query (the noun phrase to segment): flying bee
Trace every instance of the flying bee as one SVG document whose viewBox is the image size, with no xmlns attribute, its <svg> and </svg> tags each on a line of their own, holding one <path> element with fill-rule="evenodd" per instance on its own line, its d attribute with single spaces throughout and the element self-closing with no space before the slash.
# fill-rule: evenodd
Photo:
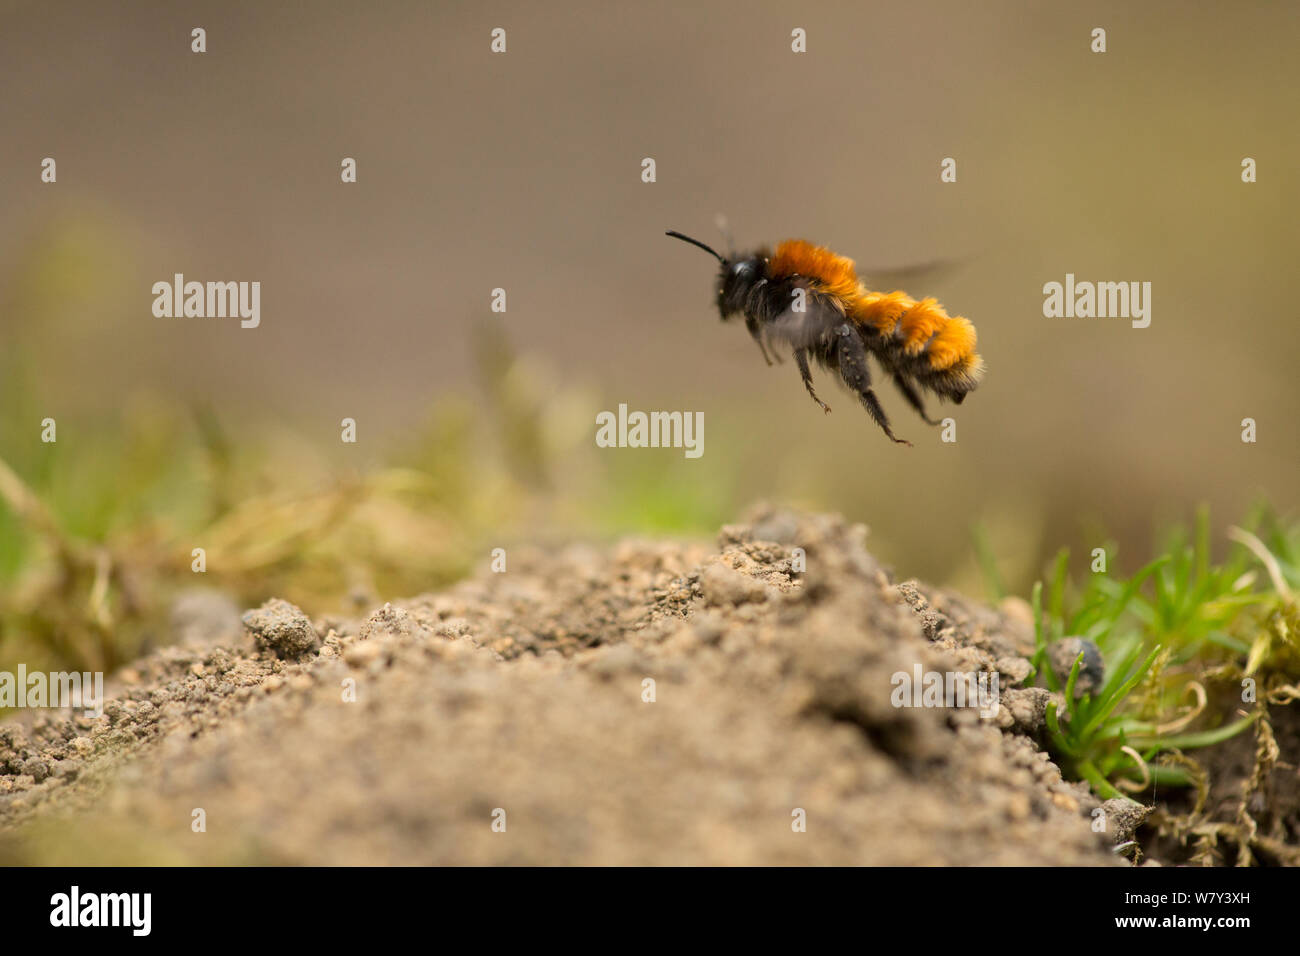
<svg viewBox="0 0 1300 956">
<path fill-rule="evenodd" d="M 671 230 L 666 234 L 697 246 L 717 258 L 721 267 L 716 284 L 716 303 L 723 322 L 740 313 L 769 366 L 777 344 L 789 345 L 807 391 L 824 412 L 832 411 L 815 393 L 808 358 L 838 377 L 857 396 L 877 425 L 897 444 L 912 444 L 895 436 L 873 388 L 866 355 L 871 353 L 905 398 L 929 425 L 940 424 L 927 416 L 919 390 L 925 389 L 958 405 L 979 383 L 985 367 L 975 351 L 976 330 L 968 319 L 949 315 L 933 297 L 917 300 L 901 291 L 887 293 L 871 291 L 859 280 L 852 260 L 803 240 L 783 240 L 772 254 L 766 249 L 724 257 L 703 242 Z"/>
</svg>

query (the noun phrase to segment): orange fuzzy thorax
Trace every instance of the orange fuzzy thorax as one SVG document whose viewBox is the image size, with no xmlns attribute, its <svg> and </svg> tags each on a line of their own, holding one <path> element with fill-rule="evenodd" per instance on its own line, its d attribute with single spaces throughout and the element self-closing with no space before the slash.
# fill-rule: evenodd
<svg viewBox="0 0 1300 956">
<path fill-rule="evenodd" d="M 983 365 L 975 351 L 977 333 L 972 323 L 960 316 L 949 316 L 936 299 L 928 298 L 918 301 L 900 291 L 887 293 L 868 291 L 858 279 L 853 260 L 803 240 L 788 240 L 780 243 L 768 263 L 769 276 L 778 279 L 801 276 L 816 280 L 819 292 L 839 298 L 848 316 L 856 323 L 870 326 L 882 335 L 901 340 L 903 354 L 914 356 L 924 355 L 929 366 L 936 371 L 948 370 L 977 373 Z"/>
<path fill-rule="evenodd" d="M 787 240 L 780 243 L 768 263 L 768 274 L 776 279 L 797 275 L 819 280 L 822 292 L 848 300 L 856 296 L 860 288 L 853 260 L 803 240 Z"/>
</svg>

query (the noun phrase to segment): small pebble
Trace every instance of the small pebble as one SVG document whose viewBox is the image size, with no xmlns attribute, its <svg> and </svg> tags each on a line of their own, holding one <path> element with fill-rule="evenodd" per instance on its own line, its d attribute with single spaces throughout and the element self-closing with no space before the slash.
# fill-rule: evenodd
<svg viewBox="0 0 1300 956">
<path fill-rule="evenodd" d="M 243 616 L 243 623 L 259 648 L 272 650 L 280 658 L 296 658 L 312 650 L 317 644 L 318 639 L 310 620 L 299 608 L 282 599 L 272 599 L 257 609 L 246 612 Z"/>
<path fill-rule="evenodd" d="M 1091 693 L 1100 688 L 1104 682 L 1104 666 L 1100 650 L 1094 642 L 1080 637 L 1066 637 L 1049 645 L 1048 650 L 1049 661 L 1059 681 L 1063 685 L 1067 682 L 1074 663 L 1082 652 L 1083 657 L 1075 683 L 1075 695 L 1079 696 L 1084 693 Z"/>
</svg>

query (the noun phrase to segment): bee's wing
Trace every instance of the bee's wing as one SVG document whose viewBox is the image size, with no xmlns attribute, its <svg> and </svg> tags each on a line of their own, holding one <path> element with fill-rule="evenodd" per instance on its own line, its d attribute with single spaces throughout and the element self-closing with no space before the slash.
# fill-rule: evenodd
<svg viewBox="0 0 1300 956">
<path fill-rule="evenodd" d="M 859 268 L 858 273 L 865 285 L 872 289 L 881 290 L 896 288 L 903 288 L 941 279 L 950 275 L 969 262 L 969 258 L 954 257 L 928 260 L 923 262 L 907 263 L 889 268 Z"/>
</svg>

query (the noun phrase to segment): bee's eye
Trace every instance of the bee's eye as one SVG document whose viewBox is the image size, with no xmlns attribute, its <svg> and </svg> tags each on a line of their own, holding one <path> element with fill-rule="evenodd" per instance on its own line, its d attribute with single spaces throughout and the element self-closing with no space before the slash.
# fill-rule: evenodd
<svg viewBox="0 0 1300 956">
<path fill-rule="evenodd" d="M 752 270 L 752 266 L 746 262 L 738 262 L 731 267 L 731 272 L 733 276 L 741 276 Z"/>
</svg>

